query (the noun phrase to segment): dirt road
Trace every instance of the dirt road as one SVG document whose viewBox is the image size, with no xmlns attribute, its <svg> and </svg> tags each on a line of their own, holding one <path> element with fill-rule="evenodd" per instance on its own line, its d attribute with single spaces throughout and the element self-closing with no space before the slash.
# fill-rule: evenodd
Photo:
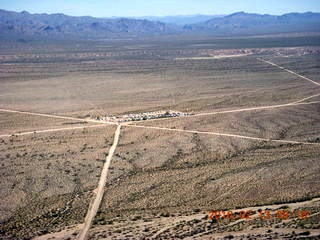
<svg viewBox="0 0 320 240">
<path fill-rule="evenodd" d="M 144 128 L 147 129 L 153 129 L 178 132 L 194 133 L 210 135 L 221 136 L 239 138 L 252 140 L 268 142 L 273 142 L 289 144 L 296 144 L 315 145 L 320 145 L 320 143 L 304 142 L 295 141 L 285 140 L 280 140 L 263 138 L 246 136 L 242 135 L 233 134 L 223 133 L 212 132 L 204 131 L 191 130 L 177 129 L 167 128 L 163 127 L 159 127 L 140 125 L 135 125 L 132 124 L 128 125 L 124 125 L 127 127 Z"/>
<path fill-rule="evenodd" d="M 247 54 L 240 54 L 218 55 L 206 57 L 193 57 L 179 58 L 175 58 L 175 60 L 205 60 L 214 60 L 218 59 L 231 58 L 242 57 L 251 55 L 253 54 L 249 53 Z"/>
<path fill-rule="evenodd" d="M 90 205 L 84 222 L 81 226 L 79 236 L 78 234 L 77 239 L 82 240 L 86 239 L 87 235 L 101 203 L 104 193 L 109 167 L 114 153 L 118 144 L 121 130 L 121 125 L 114 122 L 99 121 L 92 119 L 84 119 L 65 116 L 61 116 L 53 114 L 32 113 L 32 112 L 4 109 L 0 109 L 2 112 L 26 114 L 30 115 L 78 121 L 86 122 L 99 123 L 103 126 L 106 124 L 116 124 L 117 128 L 115 132 L 113 144 L 110 149 L 102 170 L 97 189 L 95 191 L 95 197 Z M 255 137 L 233 134 L 203 131 L 176 129 L 161 127 L 129 124 L 129 123 L 122 126 L 130 127 L 161 130 L 168 131 L 194 133 L 237 138 L 268 142 L 274 142 L 292 144 L 297 144 L 320 145 L 320 143 L 303 142 L 286 140 L 279 140 Z M 199 113 L 192 116 L 200 116 L 217 114 L 239 112 L 259 110 L 280 108 L 283 107 L 312 104 L 320 103 L 320 101 L 308 102 L 302 102 L 304 101 L 320 95 L 320 94 L 316 94 L 291 103 L 269 106 L 253 107 L 240 109 L 220 111 L 207 113 Z M 318 86 L 320 86 L 320 84 L 310 79 L 278 65 L 272 62 L 261 59 L 258 60 L 276 67 L 289 73 L 297 76 Z M 40 130 L 35 132 L 39 133 L 77 129 L 91 127 L 96 127 L 94 126 L 87 126 L 85 127 L 81 126 L 79 127 L 75 127 L 55 129 Z M 16 135 L 22 135 L 33 134 L 34 132 L 17 133 Z M 161 234 L 164 228 L 155 234 L 155 237 Z M 1 137 L 6 135 L 0 135 Z"/>
<path fill-rule="evenodd" d="M 92 224 L 92 222 L 99 208 L 104 192 L 104 188 L 106 183 L 107 177 L 108 172 L 112 157 L 118 144 L 120 135 L 121 125 L 118 125 L 116 130 L 115 132 L 113 144 L 109 150 L 108 155 L 105 162 L 96 191 L 96 196 L 93 202 L 89 208 L 84 224 L 83 228 L 77 238 L 78 240 L 82 240 L 86 239 L 87 234 Z"/>
<path fill-rule="evenodd" d="M 309 78 L 306 77 L 299 74 L 295 72 L 285 68 L 274 63 L 270 61 L 265 60 L 260 58 L 257 58 L 257 60 L 261 61 L 276 67 L 287 72 L 297 76 L 303 79 L 313 83 L 314 84 L 320 86 L 320 83 L 314 81 Z"/>
<path fill-rule="evenodd" d="M 97 125 L 83 126 L 79 126 L 64 128 L 55 128 L 51 129 L 39 130 L 24 132 L 10 134 L 6 134 L 0 135 L 0 138 L 4 138 L 14 136 L 32 135 L 34 134 L 41 133 L 55 132 L 71 130 L 83 129 L 99 127 L 103 127 L 107 125 L 103 124 L 100 124 L 102 125 Z"/>
<path fill-rule="evenodd" d="M 173 118 L 173 119 L 197 117 L 198 116 L 203 116 L 220 114 L 233 113 L 250 111 L 265 110 L 270 110 L 278 108 L 291 107 L 291 106 L 308 105 L 313 104 L 320 103 L 320 101 L 306 102 L 302 102 L 312 98 L 320 96 L 320 93 L 301 99 L 297 100 L 296 101 L 284 104 L 274 105 L 256 107 L 244 108 L 228 110 L 211 112 L 199 113 L 191 115 L 185 116 L 181 116 Z M 168 120 L 168 118 L 160 118 L 156 119 L 151 119 L 147 120 L 148 122 L 153 121 L 153 122 L 157 121 L 161 121 Z M 129 125 L 133 123 L 134 122 L 127 122 L 123 124 L 125 125 Z"/>
<path fill-rule="evenodd" d="M 306 100 L 307 100 L 313 97 L 318 96 L 320 95 L 320 94 L 316 94 L 318 95 L 311 96 L 301 100 L 299 100 L 295 102 L 286 104 L 276 105 L 267 106 L 257 107 L 247 108 L 231 110 L 221 111 L 205 113 L 201 113 L 189 116 L 189 117 L 198 116 L 214 115 L 217 114 L 232 113 L 248 111 L 263 110 L 272 109 L 285 107 L 303 105 L 308 105 L 313 104 L 320 103 L 320 101 L 306 102 L 307 103 L 300 102 Z"/>
<path fill-rule="evenodd" d="M 160 235 L 168 230 L 172 229 L 178 225 L 184 222 L 188 222 L 194 220 L 202 220 L 208 215 L 207 211 L 206 213 L 197 213 L 189 215 L 184 215 L 180 216 L 178 215 L 170 217 L 152 219 L 150 222 L 130 222 L 130 226 L 130 227 L 134 228 L 143 224 L 147 227 L 157 226 L 158 231 L 151 235 L 146 237 L 148 239 L 152 239 L 156 238 Z M 309 200 L 298 202 L 276 204 L 272 204 L 257 206 L 249 206 L 244 208 L 234 209 L 228 209 L 233 212 L 247 211 L 249 210 L 257 212 L 260 209 L 269 209 L 273 212 L 285 206 L 291 210 L 302 208 L 319 202 L 320 198 L 314 198 Z M 80 226 L 76 225 L 66 230 L 37 237 L 33 240 L 60 239 L 66 239 L 69 237 L 71 238 L 74 232 L 78 230 Z M 223 237 L 231 234 L 236 235 L 248 234 L 250 231 L 249 229 L 245 229 L 242 231 L 234 232 L 214 233 L 210 233 L 210 231 L 202 232 L 198 234 L 192 235 L 194 236 L 186 239 L 207 239 L 212 236 L 217 237 L 221 236 Z M 100 231 L 108 231 L 112 228 L 116 229 L 118 228 L 124 231 L 128 228 L 124 229 L 122 227 L 129 225 L 128 222 L 118 222 L 111 226 L 106 227 L 106 225 L 97 227 L 94 229 L 100 229 Z M 263 227 L 261 228 L 254 228 L 259 233 L 266 232 Z M 233 225 L 237 222 L 243 221 L 247 221 L 242 219 L 230 222 L 229 226 Z M 287 228 L 282 229 L 277 227 L 277 231 L 286 231 Z M 295 232 L 304 231 L 304 229 L 294 229 Z M 251 216 L 251 218 L 260 217 L 256 214 Z M 320 214 L 316 213 L 312 215 Z M 292 232 L 291 228 L 289 232 Z M 268 230 L 271 226 L 267 228 Z M 310 217 L 313 215 L 308 216 Z"/>
<path fill-rule="evenodd" d="M 22 111 L 6 109 L 0 109 L 0 111 L 4 112 L 15 113 L 25 114 L 30 115 L 46 117 L 62 119 L 71 120 L 86 122 L 100 123 L 111 124 L 115 124 L 117 123 L 111 122 L 102 121 L 91 119 L 85 119 L 72 117 L 56 115 L 52 114 L 34 113 L 32 112 Z"/>
<path fill-rule="evenodd" d="M 312 98 L 320 96 L 320 92 L 319 94 L 317 94 L 307 97 L 304 98 L 296 101 L 290 104 L 291 105 L 297 105 L 297 103 L 301 103 Z"/>
</svg>

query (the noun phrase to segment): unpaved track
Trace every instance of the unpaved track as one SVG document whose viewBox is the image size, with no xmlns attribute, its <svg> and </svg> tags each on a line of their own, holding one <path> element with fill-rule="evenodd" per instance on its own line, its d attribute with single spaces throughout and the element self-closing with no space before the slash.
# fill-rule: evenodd
<svg viewBox="0 0 320 240">
<path fill-rule="evenodd" d="M 213 112 L 205 113 L 201 113 L 189 116 L 189 117 L 198 116 L 214 115 L 218 114 L 233 113 L 249 111 L 263 110 L 274 109 L 278 108 L 294 106 L 303 105 L 308 105 L 313 104 L 320 103 L 320 101 L 306 102 L 307 103 L 300 102 L 306 100 L 307 100 L 313 97 L 320 96 L 320 94 L 317 94 L 295 102 L 286 104 L 277 105 L 265 106 L 259 107 L 245 108 L 241 109 L 229 110 Z"/>
<path fill-rule="evenodd" d="M 290 104 L 291 105 L 297 105 L 297 103 L 301 103 L 312 98 L 320 96 L 320 92 L 319 94 L 317 94 L 307 97 L 304 98 L 296 101 Z"/>
<path fill-rule="evenodd" d="M 0 135 L 0 138 L 4 138 L 13 136 L 32 135 L 30 134 L 41 133 L 54 132 L 72 130 L 89 128 L 100 127 L 106 124 L 110 124 L 115 125 L 115 122 L 107 122 L 88 119 L 84 119 L 76 118 L 61 116 L 44 114 L 27 112 L 23 112 L 14 110 L 0 109 L 0 111 L 8 112 L 25 114 L 41 116 L 49 117 L 54 118 L 61 118 L 70 120 L 74 120 L 86 122 L 100 123 L 102 125 L 97 125 L 81 126 L 65 128 L 58 128 L 41 130 L 37 130 L 17 133 L 7 134 Z M 288 107 L 292 106 L 307 105 L 320 103 L 320 101 L 307 102 L 305 103 L 302 101 L 308 100 L 315 97 L 320 96 L 320 94 L 316 94 L 296 101 L 291 103 L 276 105 L 256 107 L 247 108 L 230 110 L 211 112 L 205 113 L 201 113 L 188 116 L 187 118 L 193 117 L 204 116 L 221 114 L 232 113 L 261 110 L 269 110 L 277 108 Z M 148 122 L 153 121 L 159 121 L 168 120 L 168 118 L 162 118 L 156 119 L 147 120 Z M 125 126 L 133 125 L 133 122 L 128 122 L 121 124 Z M 186 117 L 176 117 L 175 119 L 182 118 L 186 118 Z"/>
<path fill-rule="evenodd" d="M 92 224 L 92 222 L 99 208 L 104 192 L 104 188 L 106 183 L 107 177 L 108 172 L 112 157 L 118 144 L 120 135 L 121 125 L 118 125 L 116 130 L 115 132 L 113 144 L 110 149 L 104 165 L 103 168 L 98 185 L 97 191 L 96 192 L 96 196 L 93 203 L 92 204 L 89 208 L 84 224 L 83 228 L 79 234 L 77 238 L 79 240 L 83 240 L 85 239 Z"/>
<path fill-rule="evenodd" d="M 303 79 L 313 83 L 314 84 L 320 86 L 320 83 L 314 81 L 309 78 L 306 77 L 299 74 L 295 72 L 285 68 L 281 66 L 270 61 L 265 60 L 260 58 L 257 58 L 257 60 L 261 61 L 276 67 L 287 72 L 297 76 Z"/>
<path fill-rule="evenodd" d="M 268 142 L 273 142 L 289 144 L 295 144 L 314 145 L 320 145 L 320 143 L 305 142 L 286 140 L 280 140 L 263 138 L 253 137 L 241 135 L 233 134 L 222 133 L 203 131 L 192 130 L 176 129 L 162 127 L 158 127 L 141 125 L 135 125 L 131 124 L 129 125 L 124 125 L 127 127 L 143 128 L 148 129 L 152 129 L 168 131 L 179 132 L 193 133 L 211 135 L 229 137 L 246 139 L 259 141 Z"/>
<path fill-rule="evenodd" d="M 256 107 L 244 108 L 229 110 L 211 112 L 194 114 L 192 115 L 180 117 L 171 118 L 172 119 L 188 118 L 200 116 L 205 116 L 221 114 L 233 113 L 242 112 L 252 111 L 263 110 L 270 110 L 278 108 L 290 107 L 292 106 L 307 105 L 320 103 L 320 101 L 306 102 L 302 102 L 312 98 L 320 96 L 320 93 L 319 93 L 293 102 L 284 104 L 277 105 L 273 105 Z M 155 119 L 145 120 L 149 122 L 154 121 L 152 122 L 158 121 L 162 121 L 170 119 L 170 118 L 157 118 L 159 119 Z M 129 125 L 133 123 L 134 122 L 127 122 L 123 124 L 125 125 Z"/>
<path fill-rule="evenodd" d="M 0 109 L 1 112 L 17 113 L 38 116 L 62 119 L 73 120 L 85 122 L 90 122 L 104 124 L 117 124 L 117 128 L 115 132 L 113 144 L 110 149 L 104 165 L 102 171 L 96 192 L 96 196 L 89 208 L 82 228 L 76 239 L 82 240 L 86 239 L 87 235 L 101 203 L 107 178 L 107 176 L 112 157 L 118 144 L 120 135 L 121 125 L 114 122 L 101 121 L 90 119 L 84 119 L 72 117 L 38 113 L 5 109 Z M 278 140 L 246 136 L 233 134 L 199 131 L 193 130 L 173 129 L 161 127 L 157 127 L 138 125 L 130 125 L 129 123 L 124 126 L 130 127 L 162 130 L 169 131 L 193 133 L 221 136 L 239 138 L 259 141 L 298 144 L 319 145 L 319 143 L 302 142 L 286 140 Z M 301 103 L 304 101 L 320 95 L 320 93 L 294 102 L 285 104 L 269 106 L 256 107 L 224 111 L 207 113 L 200 113 L 192 116 L 200 116 L 217 114 L 237 112 L 271 109 L 291 106 L 312 104 L 319 103 L 320 101 Z M 264 62 L 301 78 L 319 86 L 320 84 L 308 78 L 294 72 L 269 61 L 257 58 L 260 61 Z M 60 131 L 90 127 L 96 127 L 94 126 L 88 126 L 84 127 L 75 127 L 55 129 L 51 129 L 36 131 L 37 133 L 46 132 Z M 14 134 L 17 135 L 23 135 L 32 134 L 35 132 L 24 132 L 26 133 Z M 156 233 L 155 237 L 164 230 L 162 229 L 161 231 Z M 1 137 L 6 135 L 0 135 Z"/>
<path fill-rule="evenodd" d="M 0 111 L 4 112 L 15 113 L 25 114 L 30 115 L 46 117 L 62 119 L 71 120 L 86 122 L 102 123 L 107 124 L 111 124 L 115 125 L 117 123 L 112 122 L 100 121 L 92 119 L 84 119 L 71 117 L 65 116 L 56 115 L 52 114 L 34 113 L 32 112 L 22 111 L 6 109 L 0 109 Z"/>
<path fill-rule="evenodd" d="M 97 125 L 81 126 L 77 126 L 65 128 L 57 128 L 51 129 L 39 130 L 24 132 L 17 133 L 7 134 L 0 135 L 0 138 L 4 138 L 14 136 L 32 135 L 34 134 L 41 133 L 55 132 L 71 130 L 85 129 L 89 128 L 104 127 L 107 125 L 105 124 L 101 124 Z"/>
</svg>

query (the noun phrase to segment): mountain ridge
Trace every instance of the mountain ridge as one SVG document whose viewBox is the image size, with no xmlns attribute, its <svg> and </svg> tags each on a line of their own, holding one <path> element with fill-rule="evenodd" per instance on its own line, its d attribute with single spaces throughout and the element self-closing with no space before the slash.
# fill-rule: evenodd
<svg viewBox="0 0 320 240">
<path fill-rule="evenodd" d="M 128 18 L 97 18 L 89 16 L 84 16 L 80 17 L 70 16 L 61 13 L 49 14 L 32 14 L 26 11 L 18 12 L 4 10 L 0 9 L 0 36 L 7 38 L 19 37 L 48 38 L 67 38 L 94 39 L 131 38 L 148 37 L 152 36 L 201 34 L 214 35 L 247 35 L 268 34 L 298 32 L 320 32 L 320 13 L 307 12 L 303 13 L 289 13 L 278 16 L 274 15 L 238 12 L 225 16 L 217 17 L 198 23 L 182 25 L 182 26 L 144 19 Z"/>
</svg>

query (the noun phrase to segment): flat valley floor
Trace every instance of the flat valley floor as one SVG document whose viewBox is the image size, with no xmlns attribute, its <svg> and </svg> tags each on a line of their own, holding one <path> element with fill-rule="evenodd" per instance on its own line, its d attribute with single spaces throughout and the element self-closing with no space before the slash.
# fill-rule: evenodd
<svg viewBox="0 0 320 240">
<path fill-rule="evenodd" d="M 0 239 L 80 239 L 84 237 L 91 239 L 319 239 L 320 232 L 320 46 L 304 46 L 304 39 L 284 37 L 275 41 L 269 38 L 250 39 L 248 45 L 237 44 L 237 40 L 216 44 L 214 39 L 163 41 L 146 41 L 54 43 L 4 43 L 0 55 Z M 112 123 L 94 120 L 100 116 L 159 111 L 159 110 L 188 112 L 191 116 L 122 123 Z M 211 211 L 230 214 L 212 217 Z M 263 218 L 265 212 L 270 213 L 269 217 Z"/>
</svg>

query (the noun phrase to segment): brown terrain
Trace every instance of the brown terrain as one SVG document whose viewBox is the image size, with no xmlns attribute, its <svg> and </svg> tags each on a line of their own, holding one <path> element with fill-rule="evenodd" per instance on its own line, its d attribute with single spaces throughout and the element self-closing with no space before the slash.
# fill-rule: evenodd
<svg viewBox="0 0 320 240">
<path fill-rule="evenodd" d="M 9 45 L 7 51 L 0 55 L 0 158 L 1 162 L 0 239 L 233 239 L 316 239 L 320 237 L 320 106 L 319 47 L 294 47 L 246 48 L 238 47 L 213 49 L 204 43 L 174 44 L 169 42 L 151 43 L 116 43 L 114 48 L 107 48 L 108 42 L 97 50 L 95 46 L 75 50 L 67 45 L 54 45 L 35 51 L 19 45 L 17 49 Z M 98 120 L 107 115 L 119 116 L 169 110 L 186 113 L 182 116 L 120 123 Z M 234 212 L 234 219 L 223 218 L 211 221 L 207 215 L 212 209 Z M 271 218 L 262 220 L 259 216 L 259 209 L 271 211 Z M 237 213 L 252 210 L 251 218 L 243 219 Z M 288 218 L 280 219 L 277 214 L 278 210 L 290 212 Z M 297 211 L 305 211 L 309 215 L 304 218 L 295 215 Z"/>
</svg>

